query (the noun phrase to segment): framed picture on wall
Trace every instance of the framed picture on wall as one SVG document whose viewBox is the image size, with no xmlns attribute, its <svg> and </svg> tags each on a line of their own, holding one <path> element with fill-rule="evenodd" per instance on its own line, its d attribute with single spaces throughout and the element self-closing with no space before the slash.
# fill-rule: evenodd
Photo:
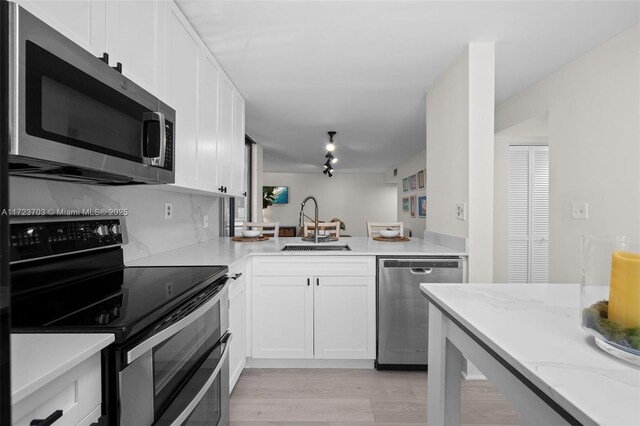
<svg viewBox="0 0 640 426">
<path fill-rule="evenodd" d="M 427 197 L 425 196 L 418 196 L 417 200 L 418 208 L 418 217 L 426 217 L 427 205 L 426 201 Z"/>
<path fill-rule="evenodd" d="M 289 199 L 288 186 L 263 186 L 263 196 L 269 196 L 273 205 L 280 204 L 288 204 Z"/>
<path fill-rule="evenodd" d="M 410 204 L 409 197 L 403 197 L 402 200 L 402 212 L 407 213 L 410 211 Z"/>
<path fill-rule="evenodd" d="M 417 196 L 413 195 L 411 196 L 410 197 L 410 216 L 412 217 L 416 217 L 416 197 Z"/>
<path fill-rule="evenodd" d="M 408 192 L 409 190 L 409 178 L 404 178 L 403 181 L 403 192 Z"/>
<path fill-rule="evenodd" d="M 416 190 L 417 188 L 417 178 L 416 174 L 412 175 L 411 175 L 409 179 L 410 179 L 410 189 L 412 190 Z"/>
<path fill-rule="evenodd" d="M 425 170 L 423 169 L 418 172 L 418 188 L 424 188 L 425 186 Z"/>
</svg>

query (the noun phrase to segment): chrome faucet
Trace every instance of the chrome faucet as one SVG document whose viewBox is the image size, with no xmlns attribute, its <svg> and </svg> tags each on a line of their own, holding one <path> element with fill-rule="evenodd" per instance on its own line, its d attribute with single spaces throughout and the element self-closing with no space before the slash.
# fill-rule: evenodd
<svg viewBox="0 0 640 426">
<path fill-rule="evenodd" d="M 313 200 L 315 205 L 314 234 L 314 243 L 318 244 L 318 203 L 315 197 L 311 196 L 308 196 L 302 201 L 301 206 L 299 225 L 304 228 L 304 219 L 305 217 L 310 220 L 312 219 L 304 214 L 304 209 L 305 205 L 308 200 Z"/>
</svg>

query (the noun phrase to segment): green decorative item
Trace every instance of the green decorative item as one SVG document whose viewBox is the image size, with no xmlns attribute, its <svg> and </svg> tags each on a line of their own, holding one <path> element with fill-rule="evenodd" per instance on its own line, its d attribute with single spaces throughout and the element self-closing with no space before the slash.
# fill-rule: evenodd
<svg viewBox="0 0 640 426">
<path fill-rule="evenodd" d="M 609 341 L 625 347 L 640 351 L 640 328 L 625 328 L 621 325 L 608 319 L 608 300 L 602 300 L 584 309 L 582 313 L 584 326 L 599 333 Z"/>
<path fill-rule="evenodd" d="M 270 206 L 272 205 L 275 200 L 275 192 L 274 194 L 276 187 L 274 186 L 263 186 L 263 209 L 265 209 Z"/>
</svg>

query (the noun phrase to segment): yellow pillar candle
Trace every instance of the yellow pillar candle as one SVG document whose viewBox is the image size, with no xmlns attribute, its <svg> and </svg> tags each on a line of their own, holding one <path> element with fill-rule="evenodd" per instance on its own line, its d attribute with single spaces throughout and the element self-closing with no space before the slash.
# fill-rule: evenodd
<svg viewBox="0 0 640 426">
<path fill-rule="evenodd" d="M 610 294 L 608 308 L 608 318 L 626 328 L 631 328 L 640 327 L 640 254 L 618 251 L 614 251 L 612 255 L 612 259 L 610 289 Z"/>
</svg>

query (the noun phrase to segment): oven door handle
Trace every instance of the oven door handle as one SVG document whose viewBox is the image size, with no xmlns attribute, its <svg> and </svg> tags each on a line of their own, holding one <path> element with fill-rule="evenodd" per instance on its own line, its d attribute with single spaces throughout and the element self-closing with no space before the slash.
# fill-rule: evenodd
<svg viewBox="0 0 640 426">
<path fill-rule="evenodd" d="M 192 414 L 195 409 L 210 389 L 225 363 L 229 351 L 230 343 L 232 339 L 232 334 L 227 332 L 221 339 L 222 352 L 218 362 L 212 373 L 190 401 L 187 406 L 182 409 L 179 413 L 172 413 L 171 405 L 165 412 L 152 426 L 181 426 L 188 416 Z M 189 388 L 194 386 L 191 380 L 184 385 L 183 392 L 190 390 Z M 216 358 L 213 353 L 216 352 L 215 349 L 203 363 L 203 365 L 211 360 Z"/>
<path fill-rule="evenodd" d="M 128 365 L 160 343 L 166 340 L 177 333 L 200 317 L 218 302 L 220 301 L 222 296 L 227 294 L 224 288 L 205 303 L 184 318 L 148 338 L 128 351 L 127 350 L 125 358 Z M 229 280 L 228 276 L 224 278 L 224 283 L 219 285 L 224 285 Z"/>
</svg>

